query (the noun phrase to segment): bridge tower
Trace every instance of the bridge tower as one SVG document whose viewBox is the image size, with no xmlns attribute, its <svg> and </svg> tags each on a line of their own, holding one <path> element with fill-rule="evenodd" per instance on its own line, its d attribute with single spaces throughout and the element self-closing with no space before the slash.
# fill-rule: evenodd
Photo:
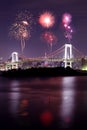
<svg viewBox="0 0 87 130">
<path fill-rule="evenodd" d="M 18 69 L 18 53 L 17 52 L 13 52 L 11 55 L 12 59 L 11 61 L 12 65 L 12 69 Z"/>
<path fill-rule="evenodd" d="M 70 67 L 72 68 L 72 60 L 71 62 L 72 56 L 72 45 L 70 44 L 65 44 L 64 55 L 65 68 L 69 66 Z"/>
<path fill-rule="evenodd" d="M 13 63 L 14 62 L 18 62 L 18 53 L 16 52 L 14 52 L 11 54 L 12 60 L 11 62 Z"/>
</svg>

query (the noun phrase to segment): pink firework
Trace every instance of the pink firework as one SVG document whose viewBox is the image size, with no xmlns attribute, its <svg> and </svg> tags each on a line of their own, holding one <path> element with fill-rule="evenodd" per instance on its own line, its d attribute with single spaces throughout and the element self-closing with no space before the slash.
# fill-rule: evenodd
<svg viewBox="0 0 87 130">
<path fill-rule="evenodd" d="M 66 24 L 66 26 L 70 24 L 72 17 L 69 13 L 65 13 L 64 15 L 63 13 L 62 21 L 65 27 Z"/>
<path fill-rule="evenodd" d="M 53 26 L 55 22 L 55 19 L 53 15 L 49 12 L 44 12 L 46 13 L 41 14 L 39 18 L 39 21 L 40 25 L 46 28 L 49 28 Z"/>
</svg>

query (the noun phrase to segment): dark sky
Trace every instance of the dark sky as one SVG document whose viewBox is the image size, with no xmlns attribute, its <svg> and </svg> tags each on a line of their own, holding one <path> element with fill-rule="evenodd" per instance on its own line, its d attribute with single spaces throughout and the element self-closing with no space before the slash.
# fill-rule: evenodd
<svg viewBox="0 0 87 130">
<path fill-rule="evenodd" d="M 36 24 L 32 27 L 31 37 L 30 39 L 26 41 L 26 45 L 24 51 L 24 55 L 27 57 L 34 57 L 43 56 L 45 52 L 49 53 L 49 48 L 47 44 L 40 39 L 42 33 L 48 29 L 46 29 L 42 28 L 38 23 L 38 18 L 41 13 L 45 11 L 49 11 L 53 13 L 55 17 L 55 23 L 54 27 L 50 29 L 57 37 L 58 38 L 58 42 L 53 46 L 53 50 L 55 50 L 57 49 L 66 43 L 67 41 L 64 36 L 64 31 L 62 28 L 61 23 L 62 15 L 66 12 L 71 14 L 72 16 L 72 20 L 71 25 L 73 26 L 74 30 L 72 41 L 72 45 L 73 45 L 78 49 L 84 53 L 86 56 L 87 54 L 87 0 L 0 0 L 0 57 L 3 57 L 3 60 L 7 60 L 13 51 L 17 51 L 20 55 L 21 53 L 20 41 L 15 40 L 14 38 L 10 38 L 9 35 L 10 26 L 11 26 L 14 21 L 17 14 L 19 12 L 23 11 L 27 9 L 28 10 L 33 14 L 33 18 Z"/>
</svg>

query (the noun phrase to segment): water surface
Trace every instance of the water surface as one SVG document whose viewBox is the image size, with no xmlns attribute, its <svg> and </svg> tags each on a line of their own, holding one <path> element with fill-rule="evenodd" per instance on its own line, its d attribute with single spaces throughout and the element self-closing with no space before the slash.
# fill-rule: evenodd
<svg viewBox="0 0 87 130">
<path fill-rule="evenodd" d="M 42 129 L 46 130 L 44 129 L 60 130 L 64 129 L 64 130 L 68 129 L 72 130 L 77 129 L 87 129 L 87 77 L 85 76 L 79 77 L 81 76 L 77 77 L 67 77 L 37 78 L 31 78 L 13 79 L 0 77 L 0 125 L 0 129 L 16 129 L 14 130 L 21 129 L 25 129 L 23 130 L 30 129 Z"/>
</svg>

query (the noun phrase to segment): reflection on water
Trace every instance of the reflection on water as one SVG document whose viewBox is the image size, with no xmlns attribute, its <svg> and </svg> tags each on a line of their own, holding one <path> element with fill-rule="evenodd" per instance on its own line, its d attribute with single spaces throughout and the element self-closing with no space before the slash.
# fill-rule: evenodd
<svg viewBox="0 0 87 130">
<path fill-rule="evenodd" d="M 19 111 L 18 112 L 20 116 L 28 116 L 29 115 L 28 110 L 28 103 L 29 103 L 27 99 L 24 99 L 20 102 L 19 107 Z"/>
<path fill-rule="evenodd" d="M 62 88 L 63 86 L 62 93 L 62 99 L 61 106 L 61 110 L 60 111 L 62 112 L 60 112 L 62 120 L 62 127 L 69 127 L 70 123 L 71 125 L 72 118 L 74 114 L 74 109 L 75 101 L 74 103 L 75 98 L 74 100 L 75 96 L 75 88 L 74 84 L 75 82 L 75 78 L 73 77 L 65 77 L 64 79 L 63 77 L 62 84 Z"/>
<path fill-rule="evenodd" d="M 55 78 L 49 78 L 21 79 L 13 79 L 1 78 L 0 83 L 0 118 L 1 116 L 0 121 L 2 125 L 3 129 L 6 125 L 7 128 L 12 129 L 29 129 L 51 129 L 55 130 L 62 129 L 72 129 L 83 128 L 87 127 L 86 122 L 87 124 L 87 77 L 57 77 Z"/>
</svg>

